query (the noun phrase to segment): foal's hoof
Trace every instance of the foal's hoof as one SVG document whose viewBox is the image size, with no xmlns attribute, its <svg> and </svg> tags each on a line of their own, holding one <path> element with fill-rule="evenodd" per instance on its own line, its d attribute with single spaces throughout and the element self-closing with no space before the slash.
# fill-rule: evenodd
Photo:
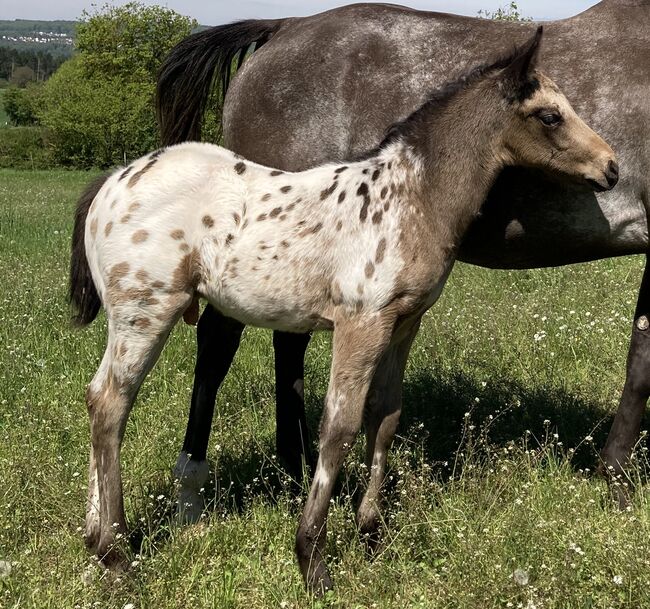
<svg viewBox="0 0 650 609">
<path fill-rule="evenodd" d="M 124 553 L 115 547 L 112 547 L 101 553 L 97 551 L 97 556 L 101 564 L 110 571 L 120 573 L 127 571 L 130 563 Z"/>
<path fill-rule="evenodd" d="M 323 572 L 316 576 L 307 584 L 307 591 L 316 598 L 323 598 L 327 592 L 333 590 L 333 583 L 325 567 Z"/>
<path fill-rule="evenodd" d="M 360 528 L 359 532 L 360 539 L 364 546 L 368 557 L 373 558 L 377 554 L 381 547 L 381 531 L 378 524 L 368 529 Z"/>
</svg>

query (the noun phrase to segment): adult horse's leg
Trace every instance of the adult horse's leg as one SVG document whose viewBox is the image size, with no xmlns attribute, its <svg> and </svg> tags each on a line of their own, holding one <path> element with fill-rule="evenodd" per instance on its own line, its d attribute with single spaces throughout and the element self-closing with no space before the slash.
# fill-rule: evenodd
<svg viewBox="0 0 650 609">
<path fill-rule="evenodd" d="M 640 288 L 634 319 L 627 361 L 626 379 L 620 403 L 606 443 L 601 454 L 609 475 L 620 475 L 627 464 L 632 450 L 638 439 L 643 415 L 650 392 L 650 260 L 646 256 L 646 265 Z M 627 494 L 619 487 L 618 497 L 620 506 L 624 506 L 628 502 Z"/>
<path fill-rule="evenodd" d="M 284 463 L 287 473 L 300 484 L 302 480 L 303 466 L 303 456 L 308 473 L 312 471 L 314 465 L 309 433 L 306 422 L 304 400 L 304 362 L 305 354 L 311 335 L 280 332 L 276 331 L 273 336 L 275 360 L 276 406 L 276 449 L 278 456 Z"/>
<path fill-rule="evenodd" d="M 381 521 L 381 489 L 384 479 L 388 452 L 392 444 L 399 421 L 402 405 L 402 392 L 404 373 L 411 346 L 419 328 L 421 318 L 417 318 L 410 327 L 404 329 L 405 334 L 401 341 L 393 345 L 383 356 L 373 379 L 366 404 L 365 420 L 366 438 L 366 454 L 365 463 L 369 473 L 368 485 L 357 510 L 357 523 L 360 534 L 366 538 L 370 551 L 375 550 L 379 540 L 378 534 Z"/>
<path fill-rule="evenodd" d="M 307 587 L 316 594 L 321 594 L 331 588 L 332 584 L 325 561 L 326 523 L 329 504 L 336 479 L 345 457 L 349 451 L 362 424 L 364 406 L 368 390 L 376 368 L 391 338 L 395 317 L 385 312 L 372 317 L 361 317 L 337 321 L 335 325 L 330 379 L 321 426 L 318 462 L 308 498 L 300 522 L 296 537 L 296 552 L 301 571 Z"/>
<path fill-rule="evenodd" d="M 195 369 L 194 384 L 187 427 L 182 449 L 174 469 L 174 474 L 179 484 L 178 513 L 181 519 L 187 522 L 197 522 L 201 515 L 203 506 L 201 490 L 208 478 L 209 469 L 206 457 L 217 392 L 230 367 L 239 345 L 244 326 L 239 321 L 223 316 L 208 303 L 199 321 L 197 328 L 197 358 Z"/>
</svg>

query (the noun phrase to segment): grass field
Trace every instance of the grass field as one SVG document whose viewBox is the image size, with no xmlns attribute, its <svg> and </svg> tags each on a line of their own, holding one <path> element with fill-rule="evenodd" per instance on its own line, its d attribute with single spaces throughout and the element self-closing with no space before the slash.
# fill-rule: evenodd
<svg viewBox="0 0 650 609">
<path fill-rule="evenodd" d="M 269 332 L 249 330 L 219 399 L 209 454 L 214 474 L 205 496 L 208 504 L 202 524 L 180 528 L 171 518 L 174 493 L 171 471 L 184 434 L 194 358 L 194 329 L 178 326 L 154 372 L 145 383 L 127 428 L 123 457 L 127 518 L 139 541 L 129 573 L 117 575 L 104 571 L 85 551 L 82 535 L 88 451 L 88 431 L 83 394 L 101 356 L 105 328 L 102 319 L 84 331 L 70 330 L 65 296 L 71 219 L 75 200 L 90 175 L 78 171 L 0 172 L 0 481 L 0 608 L 301 608 L 305 607 L 378 608 L 637 608 L 650 606 L 650 504 L 645 487 L 637 492 L 629 511 L 615 511 L 606 485 L 593 471 L 622 387 L 630 322 L 643 261 L 635 257 L 549 270 L 496 273 L 458 264 L 440 301 L 429 313 L 414 348 L 406 376 L 405 410 L 387 481 L 386 531 L 381 552 L 369 561 L 356 534 L 352 509 L 363 472 L 358 464 L 363 444 L 360 440 L 346 466 L 331 512 L 328 552 L 337 590 L 319 603 L 306 598 L 293 554 L 293 539 L 302 500 L 292 498 L 274 460 L 272 357 Z M 330 337 L 321 334 L 310 344 L 305 387 L 312 429 L 316 428 L 327 379 Z M 646 472 L 645 446 L 638 449 L 640 477 Z"/>
</svg>

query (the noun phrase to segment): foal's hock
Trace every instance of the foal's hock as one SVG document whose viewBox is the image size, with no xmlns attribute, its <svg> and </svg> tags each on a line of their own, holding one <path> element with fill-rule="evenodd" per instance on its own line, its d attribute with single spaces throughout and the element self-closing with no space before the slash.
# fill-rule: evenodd
<svg viewBox="0 0 650 609">
<path fill-rule="evenodd" d="M 90 482 L 86 521 L 86 542 L 108 563 L 120 558 L 113 546 L 116 533 L 125 531 L 119 452 L 127 417 L 142 381 L 155 362 L 174 323 L 202 297 L 227 316 L 247 324 L 296 332 L 319 329 L 334 330 L 332 369 L 321 430 L 319 462 L 297 534 L 296 549 L 305 584 L 318 592 L 332 587 L 323 556 L 328 506 L 337 473 L 361 425 L 368 391 L 399 391 L 406 357 L 421 314 L 437 300 L 454 263 L 457 247 L 501 169 L 509 164 L 539 167 L 601 190 L 613 188 L 619 173 L 610 147 L 580 120 L 552 80 L 534 69 L 542 32 L 541 27 L 529 43 L 509 56 L 470 71 L 464 78 L 434 93 L 422 107 L 394 127 L 378 149 L 353 162 L 326 165 L 301 173 L 286 173 L 249 162 L 218 146 L 194 143 L 180 144 L 138 160 L 92 187 L 79 201 L 72 255 L 71 295 L 80 323 L 89 323 L 103 304 L 108 320 L 108 340 L 103 360 L 86 393 L 91 425 Z M 375 532 L 379 522 L 379 495 L 388 451 L 399 418 L 399 398 L 392 409 L 375 409 L 370 398 L 367 415 L 369 482 L 357 519 L 363 532 Z"/>
</svg>

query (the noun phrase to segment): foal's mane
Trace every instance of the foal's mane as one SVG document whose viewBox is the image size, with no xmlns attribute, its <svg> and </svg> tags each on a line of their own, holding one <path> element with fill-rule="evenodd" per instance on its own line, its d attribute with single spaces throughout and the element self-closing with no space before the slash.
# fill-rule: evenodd
<svg viewBox="0 0 650 609">
<path fill-rule="evenodd" d="M 384 138 L 376 148 L 361 155 L 354 160 L 364 160 L 377 155 L 381 150 L 409 133 L 410 131 L 424 115 L 433 113 L 446 107 L 456 95 L 491 74 L 507 67 L 530 45 L 530 41 L 520 46 L 514 46 L 511 52 L 498 58 L 491 62 L 487 62 L 470 68 L 458 78 L 445 84 L 429 93 L 424 103 L 407 117 L 393 124 L 386 130 Z M 538 79 L 531 79 L 522 89 L 518 96 L 511 100 L 521 102 L 531 97 L 540 86 Z"/>
</svg>

